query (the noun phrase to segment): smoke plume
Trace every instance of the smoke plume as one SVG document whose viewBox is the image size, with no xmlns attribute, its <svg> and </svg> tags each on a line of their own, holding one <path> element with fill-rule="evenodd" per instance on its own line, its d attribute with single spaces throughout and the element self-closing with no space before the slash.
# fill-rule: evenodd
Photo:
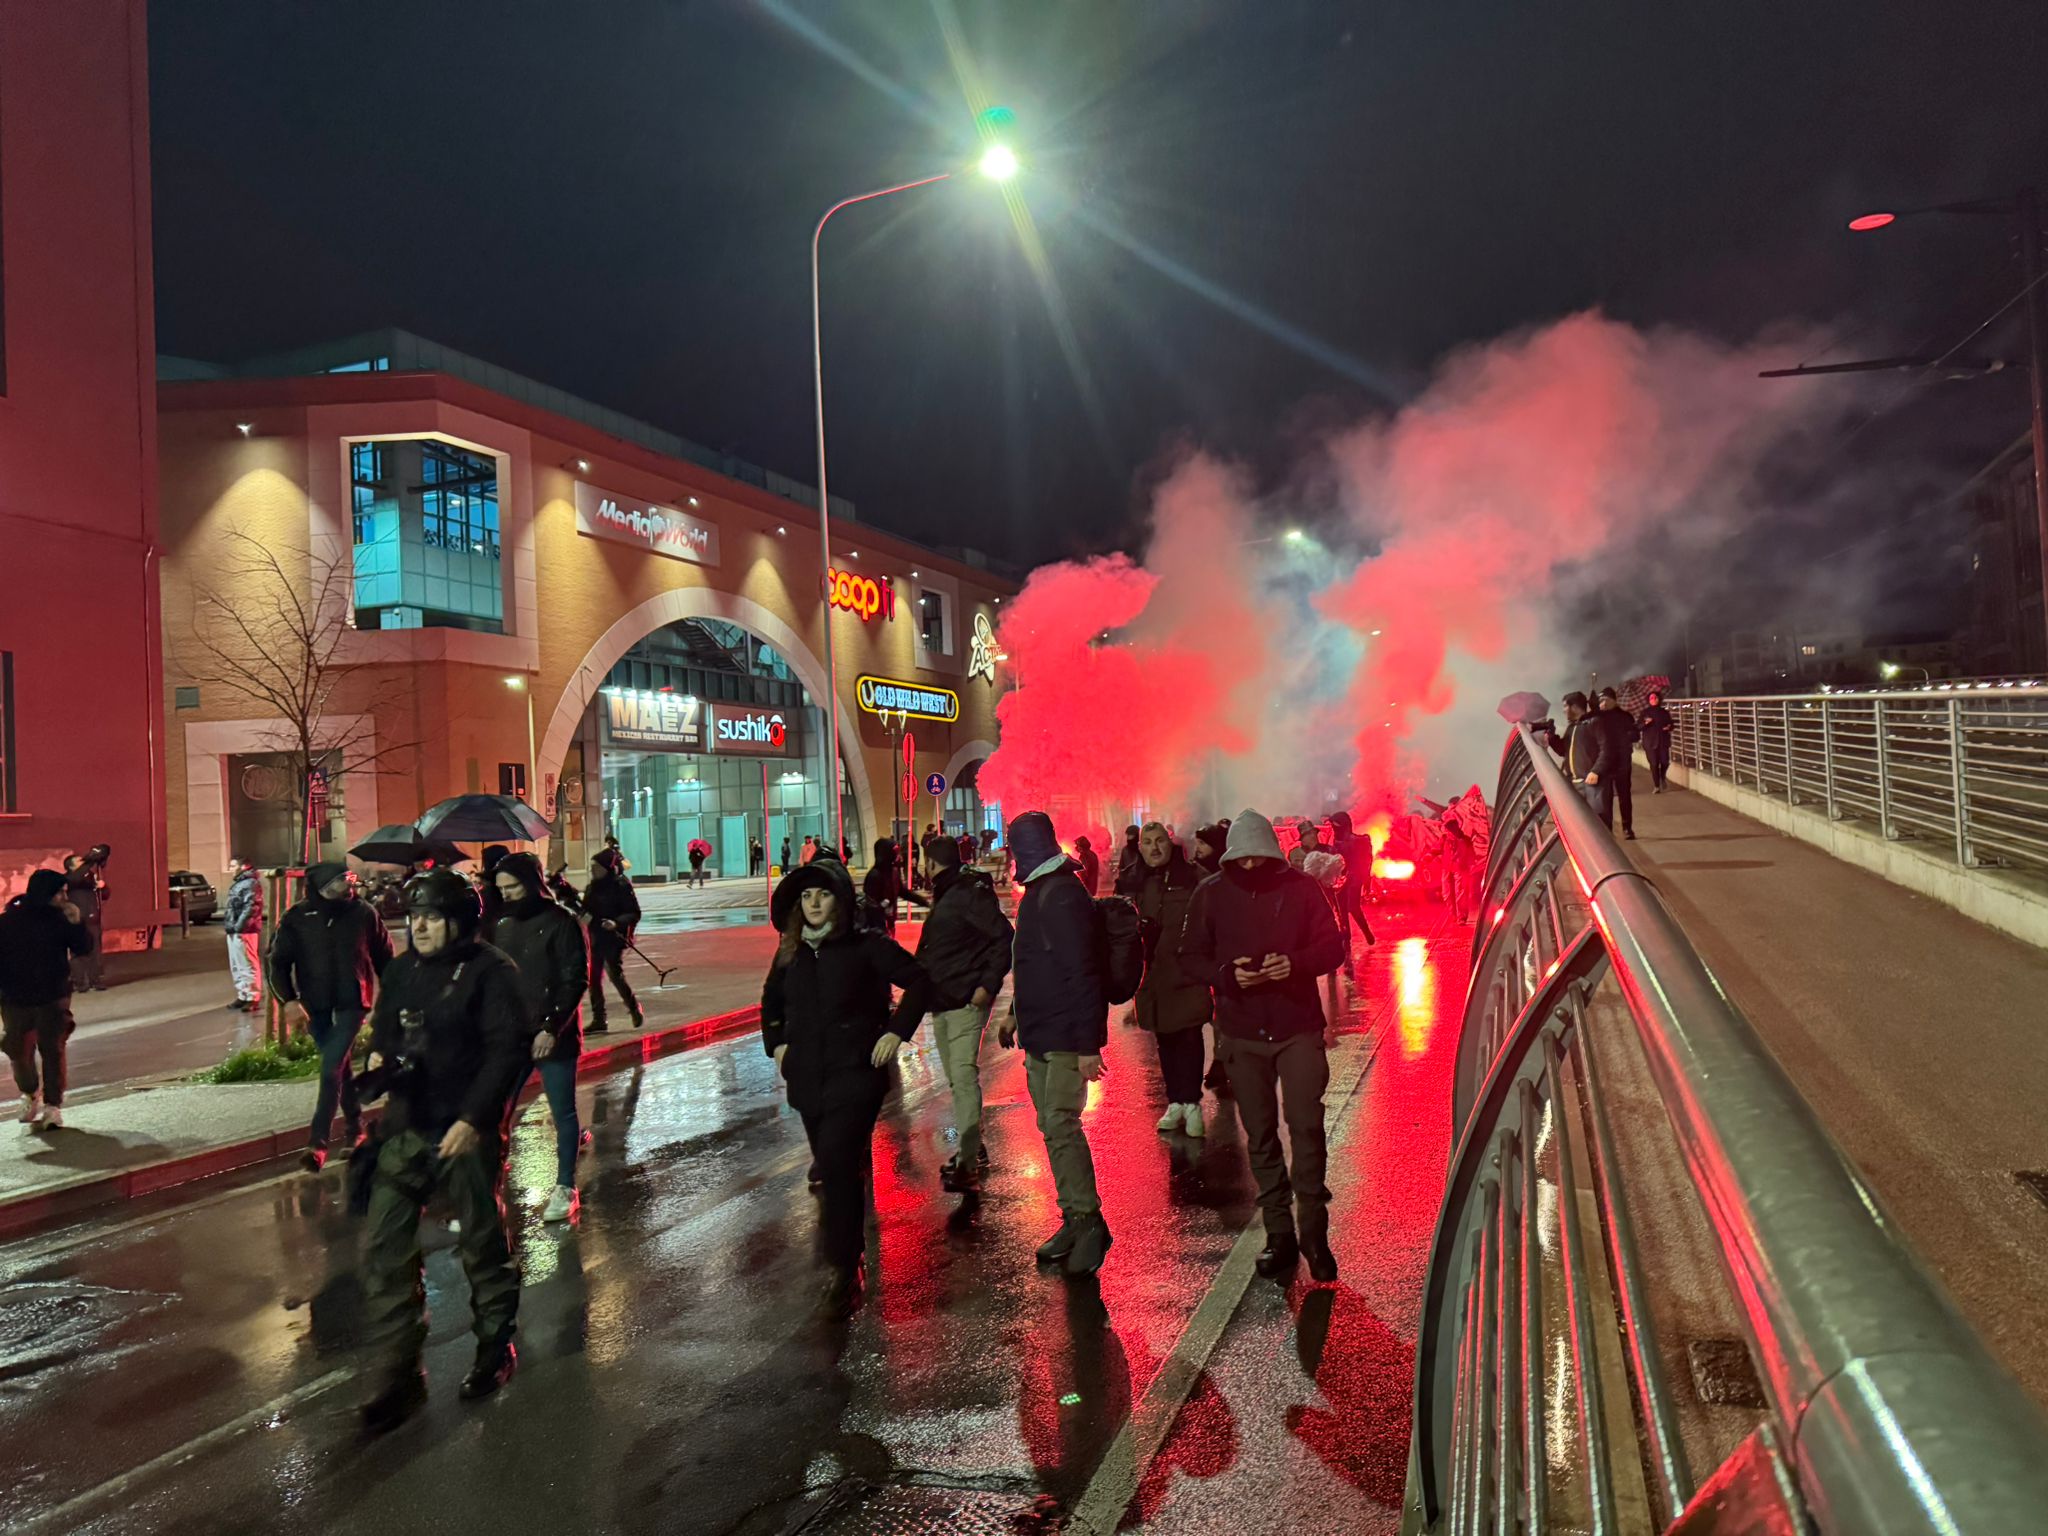
<svg viewBox="0 0 2048 1536">
<path fill-rule="evenodd" d="M 1476 781 L 1490 787 L 1502 740 L 1493 705 L 1510 690 L 1578 687 L 1601 658 L 1579 655 L 1569 618 L 1589 592 L 1650 581 L 1702 557 L 1754 512 L 1758 468 L 1810 425 L 1812 394 L 1759 387 L 1756 372 L 1783 360 L 1787 346 L 1732 347 L 1686 332 L 1641 330 L 1584 313 L 1450 357 L 1411 405 L 1329 437 L 1283 490 L 1260 497 L 1242 472 L 1197 453 L 1183 459 L 1157 490 L 1143 564 L 1123 556 L 1039 568 L 1005 612 L 999 635 L 1020 686 L 1000 704 L 1001 742 L 979 782 L 1008 811 L 1066 806 L 1061 830 L 1095 829 L 1139 806 L 1184 825 L 1253 804 L 1274 813 L 1320 814 L 1341 804 L 1363 815 L 1406 810 L 1416 792 L 1443 799 Z M 1669 632 L 1643 636 L 1642 654 L 1616 663 L 1650 665 Z M 1673 626 L 1687 593 L 1671 590 Z"/>
</svg>

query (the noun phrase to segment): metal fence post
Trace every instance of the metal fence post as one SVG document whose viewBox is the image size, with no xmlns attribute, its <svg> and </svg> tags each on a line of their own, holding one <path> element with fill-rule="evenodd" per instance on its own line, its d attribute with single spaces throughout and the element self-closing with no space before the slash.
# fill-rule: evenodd
<svg viewBox="0 0 2048 1536">
<path fill-rule="evenodd" d="M 1885 707 L 1882 699 L 1873 700 L 1873 729 L 1875 745 L 1877 773 L 1877 799 L 1881 837 L 1891 839 L 1893 835 L 1889 795 L 1889 768 L 1885 734 Z"/>
<path fill-rule="evenodd" d="M 1765 789 L 1761 743 L 1759 709 L 1757 701 L 1753 699 L 1749 701 L 1749 722 L 1751 759 L 1756 788 L 1761 792 Z"/>
<path fill-rule="evenodd" d="M 1966 868 L 1972 864 L 1968 835 L 1961 700 L 1952 696 L 1948 702 L 1955 853 L 1959 866 Z"/>
<path fill-rule="evenodd" d="M 1797 805 L 1797 799 L 1794 787 L 1794 759 L 1790 699 L 1781 700 L 1781 724 L 1786 780 L 1786 790 L 1788 805 Z"/>
<path fill-rule="evenodd" d="M 1833 724 L 1833 714 L 1830 700 L 1824 697 L 1821 703 L 1822 716 L 1825 812 L 1829 820 L 1839 819 L 1836 800 Z"/>
</svg>

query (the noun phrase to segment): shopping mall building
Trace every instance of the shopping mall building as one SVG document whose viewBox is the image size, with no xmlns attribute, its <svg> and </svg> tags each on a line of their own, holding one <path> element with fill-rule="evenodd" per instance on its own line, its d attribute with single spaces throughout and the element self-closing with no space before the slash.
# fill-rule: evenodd
<svg viewBox="0 0 2048 1536">
<path fill-rule="evenodd" d="M 866 526 L 835 498 L 831 571 L 825 571 L 809 489 L 405 333 L 386 332 L 228 371 L 166 360 L 158 415 L 170 864 L 219 872 L 232 852 L 265 864 L 294 862 L 307 826 L 328 856 L 449 796 L 473 790 L 527 795 L 554 827 L 549 862 L 582 867 L 610 833 L 643 878 L 684 869 L 691 840 L 709 841 L 716 873 L 745 876 L 754 838 L 777 864 L 783 843 L 830 832 L 832 785 L 859 854 L 894 825 L 997 826 L 1002 811 L 979 802 L 974 775 L 996 742 L 994 703 L 1006 681 L 991 627 L 1013 585 L 968 550 L 945 556 Z M 826 615 L 836 649 L 841 762 L 828 765 Z M 315 716 L 324 781 L 308 799 L 293 738 Z M 280 656 L 316 683 L 280 685 Z"/>
</svg>

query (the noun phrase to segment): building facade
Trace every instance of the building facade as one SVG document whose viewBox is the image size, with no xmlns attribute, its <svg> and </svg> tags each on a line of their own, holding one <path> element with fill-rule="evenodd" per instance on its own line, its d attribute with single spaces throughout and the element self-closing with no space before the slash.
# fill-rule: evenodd
<svg viewBox="0 0 2048 1536">
<path fill-rule="evenodd" d="M 168 904 L 164 851 L 155 464 L 154 342 L 144 0 L 0 0 L 0 550 L 0 900 L 18 890 L 32 869 L 103 842 L 112 847 L 104 937 L 110 950 L 141 944 Z"/>
<path fill-rule="evenodd" d="M 832 567 L 823 569 L 814 509 L 699 463 L 594 425 L 562 399 L 539 405 L 517 379 L 491 389 L 453 371 L 395 369 L 381 353 L 297 377 L 189 379 L 160 386 L 170 843 L 182 864 L 211 873 L 233 853 L 270 865 L 343 850 L 379 825 L 409 821 L 443 798 L 476 790 L 524 795 L 552 824 L 550 861 L 579 867 L 612 836 L 643 878 L 682 872 L 692 842 L 708 843 L 714 873 L 745 876 L 757 840 L 769 865 L 831 827 L 835 789 L 858 857 L 894 827 L 940 821 L 977 832 L 1001 813 L 976 801 L 973 774 L 995 745 L 994 618 L 1013 585 L 988 570 L 835 517 Z M 835 644 L 842 761 L 828 765 L 830 689 L 823 624 L 829 611 Z M 290 673 L 319 680 L 294 692 Z"/>
<path fill-rule="evenodd" d="M 2016 440 L 1965 487 L 1962 496 L 1967 511 L 1969 620 L 1972 670 L 1981 675 L 2038 676 L 2048 669 L 2048 623 L 2044 623 L 2040 530 L 2036 505 L 2031 434 Z"/>
</svg>

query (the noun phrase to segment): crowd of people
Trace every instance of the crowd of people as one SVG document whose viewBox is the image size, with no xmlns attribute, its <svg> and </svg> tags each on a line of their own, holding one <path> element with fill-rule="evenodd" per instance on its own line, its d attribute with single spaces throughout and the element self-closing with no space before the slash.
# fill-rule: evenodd
<svg viewBox="0 0 2048 1536">
<path fill-rule="evenodd" d="M 1577 690 L 1564 696 L 1567 721 L 1562 733 L 1546 721 L 1543 733 L 1550 748 L 1559 755 L 1568 774 L 1601 821 L 1613 832 L 1618 814 L 1622 838 L 1635 841 L 1633 797 L 1633 754 L 1640 743 L 1650 768 L 1653 794 L 1661 794 L 1666 784 L 1673 720 L 1659 692 L 1651 691 L 1646 707 L 1638 715 L 1623 706 L 1616 689 L 1609 685 L 1591 697 Z"/>
</svg>

